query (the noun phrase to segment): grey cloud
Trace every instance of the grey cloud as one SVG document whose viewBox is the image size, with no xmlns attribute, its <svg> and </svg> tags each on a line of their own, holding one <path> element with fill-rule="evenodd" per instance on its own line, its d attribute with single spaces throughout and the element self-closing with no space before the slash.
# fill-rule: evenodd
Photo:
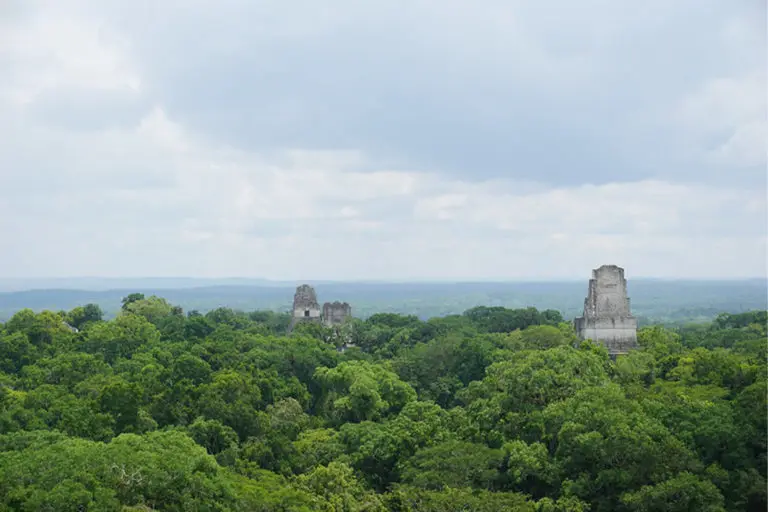
<svg viewBox="0 0 768 512">
<path fill-rule="evenodd" d="M 277 147 L 356 148 L 417 167 L 478 179 L 498 176 L 570 184 L 661 178 L 725 181 L 723 166 L 709 165 L 680 153 L 681 136 L 667 117 L 681 99 L 712 78 L 750 71 L 764 63 L 765 50 L 749 45 L 729 49 L 721 38 L 728 19 L 751 19 L 761 7 L 723 2 L 649 2 L 638 4 L 594 0 L 586 3 L 559 2 L 536 6 L 528 2 L 448 3 L 397 3 L 366 2 L 366 9 L 341 1 L 333 11 L 304 2 L 243 2 L 195 3 L 182 13 L 158 8 L 141 11 L 123 20 L 145 67 L 151 91 L 177 120 L 230 144 L 257 151 Z M 764 183 L 763 172 L 753 166 L 742 174 L 741 183 Z M 714 146 L 728 141 L 726 132 L 710 141 Z"/>
<path fill-rule="evenodd" d="M 0 82 L 0 238 L 15 249 L 0 255 L 0 274 L 235 274 L 293 278 L 311 256 L 313 278 L 580 275 L 603 259 L 618 261 L 644 275 L 689 275 L 759 274 L 765 270 L 765 198 L 756 193 L 766 181 L 759 159 L 714 159 L 737 130 L 760 117 L 758 100 L 727 91 L 753 90 L 737 85 L 753 72 L 764 82 L 764 29 L 749 22 L 764 7 L 716 0 L 638 3 L 597 0 L 546 2 L 496 0 L 473 4 L 457 0 L 337 1 L 331 5 L 306 0 L 276 1 L 102 2 L 53 1 L 24 4 L 30 20 L 38 10 L 49 20 L 83 17 L 90 36 L 60 51 L 68 58 L 53 64 L 32 102 L 19 106 Z M 11 58 L 0 49 L 0 66 L 14 86 L 14 74 L 36 68 L 23 50 Z M 104 58 L 84 76 L 77 73 L 82 45 Z M 94 250 L 50 256 L 74 240 Z M 736 84 L 725 92 L 707 85 L 722 77 Z M 728 147 L 731 152 L 754 140 L 754 129 Z M 679 112 L 686 98 L 698 96 L 691 111 Z M 31 73 L 11 93 L 40 76 Z M 615 188 L 585 186 L 624 181 Z M 56 44 L 45 40 L 37 56 Z M 54 79 L 64 69 L 63 85 Z"/>
<path fill-rule="evenodd" d="M 5 144 L 0 153 L 0 187 L 4 199 L 10 202 L 26 202 L 32 197 L 48 194 L 61 194 L 66 195 L 94 193 L 99 194 L 105 191 L 131 191 L 170 187 L 176 184 L 177 178 L 171 170 L 173 164 L 166 155 L 143 151 L 140 147 L 128 143 L 117 147 L 101 135 L 89 138 L 75 131 L 70 135 L 64 136 L 29 126 L 26 122 L 20 122 L 6 131 L 0 124 L 0 137 L 4 138 Z M 114 137 L 121 138 L 119 131 Z"/>
</svg>

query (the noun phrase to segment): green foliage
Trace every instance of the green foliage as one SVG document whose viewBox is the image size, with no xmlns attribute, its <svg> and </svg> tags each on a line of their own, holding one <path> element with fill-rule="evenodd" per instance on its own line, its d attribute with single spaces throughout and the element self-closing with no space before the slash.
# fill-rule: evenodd
<svg viewBox="0 0 768 512">
<path fill-rule="evenodd" d="M 564 320 L 558 311 L 550 310 L 540 312 L 535 308 L 531 307 L 523 309 L 509 309 L 501 307 L 491 307 L 479 306 L 466 311 L 464 315 L 483 332 L 509 332 L 537 325 L 556 325 Z"/>
<path fill-rule="evenodd" d="M 220 420 L 224 424 L 230 427 L 244 440 L 251 436 L 257 435 L 262 431 L 260 410 L 262 405 L 260 388 L 250 373 L 233 370 L 222 370 L 214 374 L 210 383 L 204 384 L 199 387 L 200 399 L 200 412 L 207 418 Z"/>
<path fill-rule="evenodd" d="M 455 393 L 474 380 L 482 379 L 486 367 L 491 363 L 494 344 L 480 337 L 465 338 L 457 335 L 450 335 L 422 343 L 402 351 L 397 358 L 393 360 L 393 365 L 399 376 L 415 388 L 421 399 L 432 400 L 445 407 L 453 404 Z"/>
<path fill-rule="evenodd" d="M 322 392 L 319 409 L 336 424 L 369 420 L 376 420 L 388 414 L 399 411 L 407 403 L 416 399 L 416 394 L 412 387 L 400 380 L 396 374 L 378 365 L 362 361 L 343 362 L 334 368 L 320 367 L 315 373 L 315 378 L 320 384 Z"/>
<path fill-rule="evenodd" d="M 468 488 L 449 488 L 439 491 L 428 490 L 404 485 L 399 485 L 387 498 L 387 504 L 390 510 L 401 512 L 462 512 L 466 511 L 483 512 L 513 511 L 518 512 L 537 512 L 536 504 L 531 502 L 523 495 L 511 493 L 500 493 Z"/>
<path fill-rule="evenodd" d="M 618 385 L 610 384 L 605 386 L 586 388 L 564 401 L 551 404 L 544 413 L 547 430 L 546 439 L 556 446 L 554 454 L 564 478 L 566 492 L 593 503 L 597 511 L 617 509 L 617 495 L 649 482 L 659 482 L 681 471 L 700 470 L 702 465 L 685 446 L 661 423 L 643 412 L 639 405 L 626 397 Z"/>
<path fill-rule="evenodd" d="M 127 296 L 123 298 L 121 302 L 122 304 L 122 309 L 125 310 L 133 303 L 145 299 L 144 294 L 140 293 L 132 293 Z"/>
<path fill-rule="evenodd" d="M 309 323 L 284 336 L 290 315 L 259 311 L 246 313 L 227 308 L 186 314 L 163 298 L 133 293 L 124 299 L 119 316 L 105 321 L 98 306 L 77 307 L 66 313 L 20 311 L 0 327 L 0 510 L 432 511 L 515 510 L 538 512 L 725 511 L 766 510 L 766 461 L 768 421 L 765 311 L 719 316 L 710 324 L 644 327 L 639 333 L 640 349 L 611 361 L 603 346 L 579 340 L 557 311 L 476 307 L 463 314 L 421 321 L 418 317 L 383 313 L 332 329 Z"/>
<path fill-rule="evenodd" d="M 456 440 L 451 440 L 443 443 L 420 450 L 408 460 L 401 472 L 401 481 L 407 484 L 428 489 L 458 488 L 469 487 L 484 489 L 493 489 L 500 477 L 499 471 L 501 467 L 504 455 L 502 450 L 492 449 L 484 445 Z"/>
<path fill-rule="evenodd" d="M 337 430 L 329 428 L 322 428 L 320 429 L 310 429 L 300 433 L 297 438 L 292 444 L 293 451 L 296 455 L 294 465 L 294 471 L 298 474 L 306 472 L 312 468 L 317 466 L 326 465 L 339 458 L 344 454 L 345 446 L 339 439 L 340 436 Z"/>
<path fill-rule="evenodd" d="M 216 455 L 229 449 L 236 448 L 238 443 L 238 437 L 234 430 L 217 420 L 206 420 L 203 418 L 197 418 L 192 424 L 187 427 L 189 434 L 197 443 L 205 448 L 209 454 Z"/>
<path fill-rule="evenodd" d="M 683 512 L 687 511 L 714 512 L 721 512 L 725 511 L 723 497 L 715 486 L 711 482 L 703 480 L 688 472 L 684 472 L 673 478 L 652 486 L 644 486 L 638 491 L 628 493 L 622 496 L 622 501 L 630 511 L 645 512 Z"/>
<path fill-rule="evenodd" d="M 84 332 L 83 347 L 87 352 L 101 355 L 108 363 L 113 363 L 119 358 L 129 358 L 143 345 L 149 345 L 160 341 L 160 334 L 156 327 L 142 316 L 131 314 L 125 314 L 110 322 L 104 322 L 95 324 Z"/>
<path fill-rule="evenodd" d="M 565 346 L 546 350 L 527 350 L 514 354 L 512 359 L 494 363 L 487 368 L 484 380 L 471 382 L 458 396 L 472 416 L 480 423 L 481 429 L 487 432 L 486 438 L 489 443 L 499 447 L 504 437 L 518 436 L 527 441 L 541 439 L 544 427 L 541 414 L 547 405 L 565 400 L 584 388 L 607 383 L 609 379 L 606 369 L 607 354 Z"/>
<path fill-rule="evenodd" d="M 16 373 L 26 366 L 31 365 L 40 357 L 40 350 L 30 340 L 29 336 L 23 332 L 18 332 L 0 333 L 0 370 L 9 374 Z"/>
<path fill-rule="evenodd" d="M 143 298 L 126 302 L 123 306 L 123 312 L 143 317 L 148 321 L 156 326 L 164 319 L 169 316 L 174 312 L 174 308 L 169 302 L 162 298 L 156 296 L 152 296 L 148 298 Z"/>
<path fill-rule="evenodd" d="M 309 473 L 299 476 L 296 481 L 297 485 L 315 495 L 322 497 L 325 502 L 320 510 L 331 512 L 354 512 L 358 511 L 375 512 L 385 512 L 386 510 L 379 496 L 367 489 L 355 477 L 352 469 L 346 463 L 332 462 L 326 466 L 318 466 Z"/>
<path fill-rule="evenodd" d="M 761 311 L 757 310 L 738 314 L 723 313 L 717 316 L 712 325 L 719 330 L 730 329 L 738 329 L 751 326 L 753 325 L 765 327 L 768 322 L 768 311 Z"/>
<path fill-rule="evenodd" d="M 363 473 L 370 484 L 378 490 L 385 490 L 391 483 L 399 481 L 399 470 L 403 461 L 412 456 L 419 449 L 453 438 L 455 434 L 450 415 L 434 403 L 412 402 L 405 406 L 398 416 L 382 423 L 364 422 L 358 424 L 348 423 L 340 428 L 339 440 L 344 446 L 348 459 L 354 467 Z"/>
<path fill-rule="evenodd" d="M 31 345 L 38 347 L 45 347 L 64 340 L 70 341 L 73 336 L 73 334 L 65 323 L 63 315 L 49 311 L 44 311 L 36 315 L 31 309 L 23 309 L 15 314 L 5 325 L 5 330 L 7 334 L 21 333 L 25 335 Z"/>
<path fill-rule="evenodd" d="M 87 324 L 101 321 L 103 318 L 103 312 L 100 307 L 96 304 L 91 303 L 84 306 L 80 306 L 75 308 L 68 313 L 65 318 L 67 323 L 77 329 L 83 329 Z"/>
<path fill-rule="evenodd" d="M 543 443 L 539 442 L 528 444 L 521 440 L 514 440 L 504 444 L 506 485 L 513 489 L 540 496 L 547 494 L 555 482 L 556 471 L 547 448 Z"/>
<path fill-rule="evenodd" d="M 217 510 L 278 510 L 258 508 L 262 496 L 276 493 L 268 487 L 260 487 L 257 482 L 245 481 L 217 465 L 216 461 L 184 434 L 176 432 L 158 432 L 140 436 L 128 434 L 117 437 L 107 444 L 77 439 L 48 439 L 35 436 L 21 442 L 25 447 L 3 451 L 0 461 L 0 504 L 10 509 L 35 510 L 121 510 L 122 506 L 145 508 L 149 510 L 202 510 L 217 504 Z M 309 496 L 296 490 L 293 500 L 311 503 Z"/>
</svg>

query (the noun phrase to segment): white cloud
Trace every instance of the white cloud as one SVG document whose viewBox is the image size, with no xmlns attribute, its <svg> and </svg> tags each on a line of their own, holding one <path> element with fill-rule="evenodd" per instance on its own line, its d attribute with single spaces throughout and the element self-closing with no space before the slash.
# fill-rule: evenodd
<svg viewBox="0 0 768 512">
<path fill-rule="evenodd" d="M 765 215 L 765 194 L 759 190 L 752 191 L 721 189 L 709 186 L 673 184 L 656 180 L 602 185 L 586 185 L 524 194 L 514 193 L 512 186 L 474 194 L 470 196 L 444 195 L 423 198 L 417 202 L 416 210 L 421 216 L 438 220 L 456 219 L 470 226 L 479 224 L 518 234 L 568 233 L 575 237 L 597 234 L 622 234 L 626 233 L 656 235 L 677 234 L 683 236 L 687 234 L 709 235 L 728 234 L 729 230 L 755 235 L 761 233 L 764 226 L 757 215 Z M 721 222 L 724 217 L 728 219 L 727 223 Z"/>
<path fill-rule="evenodd" d="M 736 166 L 760 166 L 764 168 L 766 164 L 766 143 L 768 132 L 768 103 L 766 93 L 768 89 L 765 70 L 743 76 L 712 79 L 683 100 L 676 115 L 707 159 L 720 164 Z"/>
<path fill-rule="evenodd" d="M 52 11 L 39 10 L 23 23 L 13 19 L 0 25 L 0 59 L 6 61 L 10 69 L 4 74 L 5 78 L 0 86 L 0 98 L 4 97 L 19 105 L 27 105 L 48 91 L 72 87 L 93 90 L 108 90 L 136 94 L 141 91 L 141 79 L 131 56 L 129 42 L 111 29 L 105 22 L 80 16 L 73 17 L 57 9 Z"/>
<path fill-rule="evenodd" d="M 361 4 L 339 13 L 307 3 L 310 14 L 294 20 L 281 4 L 264 4 L 253 27 L 244 12 L 249 2 L 210 3 L 193 2 L 176 24 L 137 24 L 111 17 L 109 2 L 83 17 L 66 2 L 52 2 L 21 20 L 0 26 L 0 70 L 6 77 L 0 89 L 0 275 L 237 275 L 276 278 L 511 278 L 574 277 L 606 261 L 621 264 L 635 275 L 735 277 L 765 274 L 766 199 L 764 191 L 737 177 L 742 168 L 765 164 L 765 74 L 745 71 L 749 64 L 722 75 L 698 72 L 689 93 L 672 113 L 665 109 L 679 98 L 675 91 L 654 103 L 648 128 L 675 124 L 675 138 L 664 132 L 640 143 L 634 128 L 615 139 L 609 138 L 638 107 L 631 102 L 640 92 L 621 98 L 628 85 L 612 74 L 604 87 L 605 66 L 617 65 L 623 33 L 640 34 L 645 26 L 661 30 L 678 9 L 657 1 L 648 10 L 625 12 L 613 3 L 595 0 L 589 4 L 618 26 L 580 19 L 598 31 L 585 41 L 572 21 L 545 24 L 551 13 L 527 3 L 499 3 L 465 12 L 462 3 L 419 2 L 409 14 L 390 4 Z M 626 141 L 629 156 L 678 145 L 677 137 L 689 144 L 690 152 L 734 176 L 726 186 L 689 174 L 681 181 L 671 158 L 635 161 L 635 169 L 655 165 L 661 172 L 634 172 L 606 156 L 615 140 Z M 264 72 L 256 77 L 235 73 L 216 82 L 216 72 L 198 68 L 191 40 L 207 42 L 197 49 L 211 66 L 231 55 L 255 59 L 234 65 Z M 81 110 L 101 96 L 107 104 L 138 98 L 124 117 L 98 107 L 104 121 L 75 127 Z M 329 43 L 346 30 L 408 41 L 410 50 L 375 46 L 363 37 L 358 48 Z M 272 141 L 269 131 L 248 132 L 249 123 L 260 116 L 280 127 L 319 137 L 309 142 L 299 135 Z M 315 75 L 291 74 L 306 61 L 289 58 L 315 44 L 327 52 Z M 205 114 L 227 112 L 232 104 L 240 127 L 232 138 Z M 753 40 L 738 38 L 738 16 L 722 34 L 731 52 Z M 162 73 L 196 68 L 195 80 L 177 82 Z M 399 122 L 359 139 L 354 135 L 389 118 Z M 200 25 L 209 15 L 232 30 L 220 40 L 212 23 Z M 168 17 L 167 6 L 157 5 L 144 14 Z M 371 109 L 351 115 L 342 109 L 346 103 Z M 434 159 L 403 158 L 416 148 Z M 278 45 L 288 55 L 260 52 L 271 44 Z M 430 137 L 431 132 L 448 134 L 448 143 Z M 504 172 L 486 172 L 490 161 Z"/>
<path fill-rule="evenodd" d="M 458 193 L 452 194 L 443 194 L 435 196 L 422 198 L 417 200 L 414 211 L 416 217 L 427 220 L 451 220 L 456 218 L 457 214 L 461 212 L 467 204 L 469 198 L 466 194 Z"/>
<path fill-rule="evenodd" d="M 712 152 L 712 157 L 716 162 L 724 164 L 731 164 L 739 166 L 760 167 L 765 168 L 767 160 L 768 122 L 764 119 L 755 119 L 738 126 L 728 140 Z"/>
<path fill-rule="evenodd" d="M 311 277 L 308 267 L 322 277 L 479 277 L 562 276 L 578 271 L 578 265 L 594 265 L 594 259 L 633 263 L 635 273 L 670 274 L 673 261 L 679 273 L 760 274 L 765 248 L 761 236 L 766 202 L 759 192 L 650 181 L 536 190 L 503 180 L 470 183 L 413 171 L 356 171 L 344 154 L 338 167 L 333 165 L 333 153 L 307 152 L 300 164 L 279 165 L 289 159 L 277 154 L 273 161 L 262 155 L 227 149 L 190 133 L 155 108 L 133 129 L 108 134 L 79 134 L 80 151 L 95 151 L 86 168 L 71 173 L 67 190 L 40 186 L 40 202 L 16 204 L 3 213 L 0 232 L 13 251 L 4 268 L 13 275 L 44 274 L 56 271 L 67 274 L 267 275 L 273 277 Z M 160 186 L 132 190 L 103 181 L 92 182 L 94 168 L 119 156 L 125 167 L 157 173 Z M 368 209 L 375 201 L 384 201 L 394 215 Z M 358 153 L 353 164 L 371 168 L 370 157 Z M 693 253 L 686 247 L 720 248 L 713 253 Z M 703 258 L 716 263 L 711 267 L 696 262 Z M 57 261 L 39 256 L 56 252 Z M 732 268 L 737 252 L 742 266 Z"/>
</svg>

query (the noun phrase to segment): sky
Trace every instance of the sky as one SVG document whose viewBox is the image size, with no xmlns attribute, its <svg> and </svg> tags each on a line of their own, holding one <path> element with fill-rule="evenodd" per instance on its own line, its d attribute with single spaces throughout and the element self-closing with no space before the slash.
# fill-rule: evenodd
<svg viewBox="0 0 768 512">
<path fill-rule="evenodd" d="M 146 276 L 257 277 L 272 279 L 589 279 L 591 269 L 607 263 L 623 266 L 628 277 L 701 278 L 761 277 L 766 275 L 766 3 L 761 0 L 550 0 L 542 3 L 520 0 L 332 0 L 218 0 L 154 1 L 2 0 L 0 14 L 0 277 Z"/>
</svg>

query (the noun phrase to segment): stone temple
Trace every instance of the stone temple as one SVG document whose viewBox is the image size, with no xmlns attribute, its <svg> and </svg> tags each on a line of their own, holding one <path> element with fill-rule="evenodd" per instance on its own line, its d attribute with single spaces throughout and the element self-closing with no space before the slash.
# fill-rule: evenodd
<svg viewBox="0 0 768 512">
<path fill-rule="evenodd" d="M 630 312 L 630 301 L 627 295 L 627 286 L 623 268 L 613 265 L 604 265 L 592 271 L 592 278 L 589 282 L 588 295 L 584 302 L 584 316 L 574 319 L 574 325 L 576 332 L 580 339 L 589 339 L 603 344 L 608 350 L 611 357 L 626 353 L 637 347 L 637 320 Z"/>
<path fill-rule="evenodd" d="M 293 313 L 291 323 L 289 327 L 289 332 L 292 331 L 296 324 L 300 322 L 310 322 L 321 323 L 327 326 L 339 325 L 345 322 L 351 315 L 351 306 L 345 302 L 327 302 L 323 304 L 322 310 L 318 302 L 316 293 L 313 287 L 304 284 L 297 287 L 294 297 L 293 306 Z"/>
<path fill-rule="evenodd" d="M 347 319 L 351 317 L 351 306 L 346 302 L 340 302 L 336 301 L 332 303 L 325 302 L 322 309 L 322 314 L 323 322 L 328 326 L 343 324 Z"/>
</svg>

